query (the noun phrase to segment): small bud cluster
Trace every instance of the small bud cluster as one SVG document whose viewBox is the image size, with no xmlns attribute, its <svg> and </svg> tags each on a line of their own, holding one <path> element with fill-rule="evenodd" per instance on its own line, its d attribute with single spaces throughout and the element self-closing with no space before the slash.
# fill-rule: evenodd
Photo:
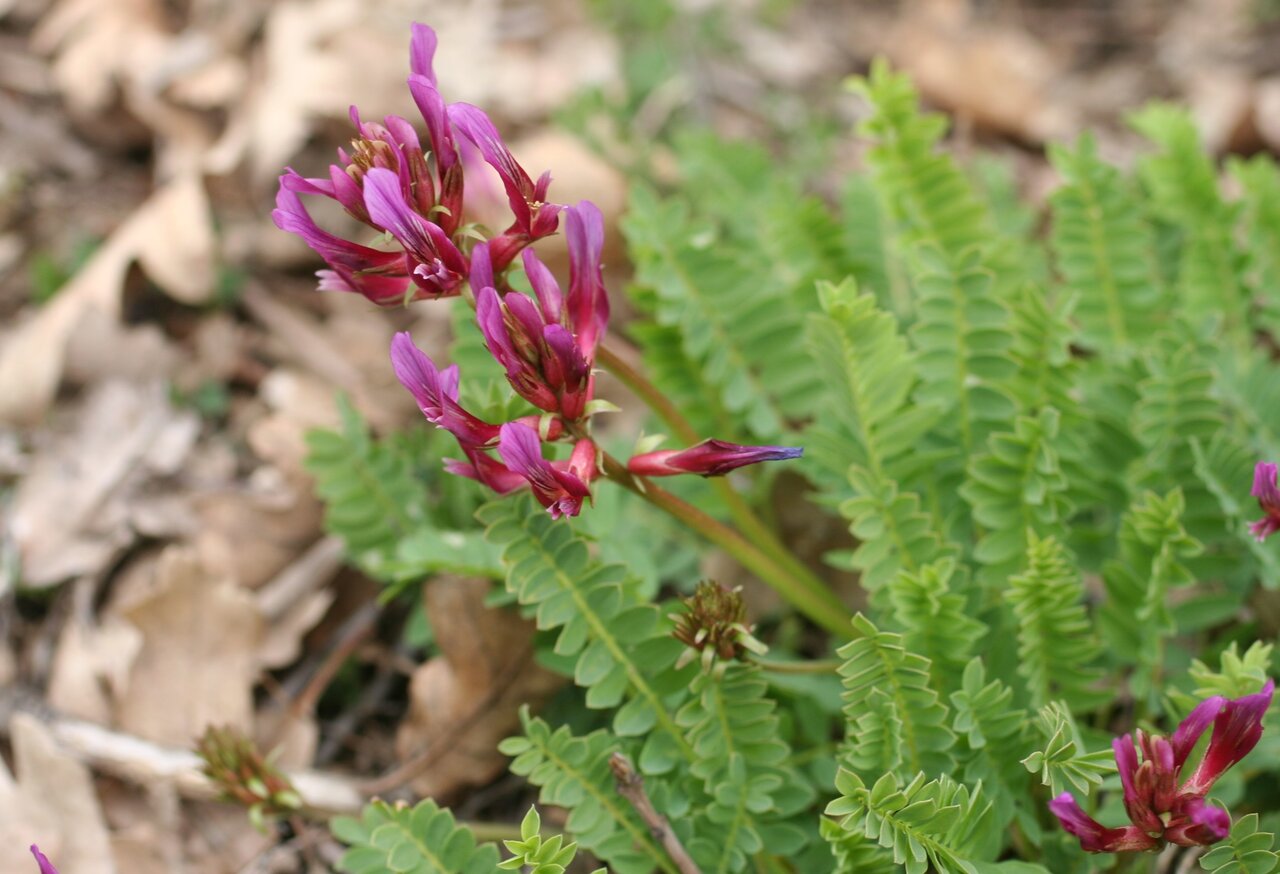
<svg viewBox="0 0 1280 874">
<path fill-rule="evenodd" d="M 698 584 L 693 595 L 681 600 L 686 611 L 671 616 L 676 625 L 673 636 L 689 647 L 677 665 L 682 668 L 696 657 L 700 659 L 704 670 L 710 670 L 718 658 L 722 663 L 734 660 L 743 660 L 748 652 L 763 654 L 768 649 L 752 635 L 753 627 L 746 624 L 746 610 L 740 588 L 731 589 L 712 581 L 703 581 Z"/>
<path fill-rule="evenodd" d="M 278 771 L 257 749 L 254 742 L 236 730 L 228 727 L 217 728 L 210 726 L 197 744 L 196 752 L 205 763 L 202 771 L 219 790 L 223 800 L 240 804 L 248 810 L 251 819 L 258 828 L 264 828 L 265 818 L 289 814 L 301 808 L 302 801 L 289 779 Z"/>
</svg>

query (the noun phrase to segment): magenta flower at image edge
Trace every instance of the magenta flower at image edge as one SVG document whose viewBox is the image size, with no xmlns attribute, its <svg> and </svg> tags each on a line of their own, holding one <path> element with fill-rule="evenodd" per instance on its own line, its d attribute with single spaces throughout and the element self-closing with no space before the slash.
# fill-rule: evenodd
<svg viewBox="0 0 1280 874">
<path fill-rule="evenodd" d="M 1050 810 L 1088 853 L 1158 850 L 1165 841 L 1182 846 L 1205 846 L 1226 838 L 1231 827 L 1228 812 L 1205 801 L 1205 796 L 1218 778 L 1255 748 L 1263 731 L 1262 721 L 1274 697 L 1274 681 L 1268 680 L 1260 692 L 1232 700 L 1217 695 L 1198 704 L 1169 739 L 1140 731 L 1114 739 L 1113 748 L 1123 788 L 1123 802 L 1132 825 L 1114 828 L 1104 827 L 1083 811 L 1070 792 L 1061 794 L 1049 803 Z M 1203 757 L 1193 773 L 1182 781 L 1183 766 L 1200 738 L 1212 723 L 1213 731 Z"/>
<path fill-rule="evenodd" d="M 1257 462 L 1255 469 L 1254 482 L 1250 495 L 1256 498 L 1265 515 L 1262 519 L 1250 524 L 1250 531 L 1260 543 L 1280 529 L 1280 490 L 1277 486 L 1277 478 L 1278 468 L 1277 464 L 1268 462 Z"/>
<path fill-rule="evenodd" d="M 58 871 L 45 855 L 40 851 L 37 845 L 33 844 L 29 848 L 38 863 L 40 874 L 58 874 Z"/>
</svg>

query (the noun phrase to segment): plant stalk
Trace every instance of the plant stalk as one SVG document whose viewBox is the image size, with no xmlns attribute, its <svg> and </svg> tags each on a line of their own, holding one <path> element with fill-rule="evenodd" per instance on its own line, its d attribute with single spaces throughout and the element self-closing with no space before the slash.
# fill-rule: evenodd
<svg viewBox="0 0 1280 874">
<path fill-rule="evenodd" d="M 804 586 L 812 589 L 821 598 L 830 593 L 828 587 L 787 549 L 768 526 L 764 524 L 739 492 L 724 478 L 712 478 L 712 484 L 725 504 L 735 525 L 756 546 L 784 568 Z M 602 343 L 597 348 L 597 360 L 621 382 L 653 410 L 682 443 L 693 445 L 700 441 L 699 434 L 668 398 L 642 374 L 610 347 Z"/>
<path fill-rule="evenodd" d="M 614 457 L 605 452 L 603 458 L 605 476 L 637 494 L 655 506 L 667 512 L 725 551 L 777 591 L 783 598 L 816 623 L 841 638 L 849 638 L 852 632 L 849 612 L 833 593 L 814 578 L 798 578 L 792 571 L 737 532 L 690 504 L 646 479 L 633 475 Z"/>
</svg>

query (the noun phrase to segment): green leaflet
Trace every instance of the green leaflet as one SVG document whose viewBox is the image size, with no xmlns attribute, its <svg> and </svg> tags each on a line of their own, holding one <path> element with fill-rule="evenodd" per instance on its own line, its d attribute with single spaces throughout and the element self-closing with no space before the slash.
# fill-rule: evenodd
<svg viewBox="0 0 1280 874">
<path fill-rule="evenodd" d="M 1200 869 L 1217 874 L 1272 874 L 1280 870 L 1280 854 L 1273 850 L 1275 835 L 1259 830 L 1259 816 L 1255 813 L 1236 820 L 1226 841 L 1213 848 L 1200 859 Z"/>
<path fill-rule="evenodd" d="M 1037 709 L 1061 697 L 1074 706 L 1089 706 L 1099 702 L 1099 695 L 1091 688 L 1102 675 L 1094 666 L 1101 650 L 1088 615 L 1083 605 L 1085 593 L 1083 583 L 1064 546 L 1054 537 L 1039 538 L 1034 533 L 1030 536 L 1024 572 L 1010 579 L 1006 597 L 1017 618 L 1019 673 L 1024 679 L 1029 700 Z"/>
<path fill-rule="evenodd" d="M 477 532 L 452 526 L 447 506 L 428 508 L 426 484 L 419 477 L 413 456 L 403 442 L 374 440 L 362 418 L 345 400 L 340 405 L 343 420 L 342 431 L 312 430 L 307 435 L 307 470 L 316 479 L 316 492 L 325 502 L 325 528 L 342 539 L 348 555 L 363 571 L 387 583 L 406 584 L 419 581 L 427 574 L 446 572 L 496 578 L 502 575 L 495 552 Z"/>
<path fill-rule="evenodd" d="M 994 433 L 987 442 L 988 453 L 972 458 L 961 494 L 972 508 L 972 517 L 982 533 L 974 550 L 974 558 L 984 566 L 984 574 L 995 586 L 1021 567 L 1030 534 L 1047 532 L 1060 520 L 1069 516 L 1063 495 L 1067 487 L 1055 447 L 1060 417 L 1053 407 L 1044 407 L 1036 418 L 1020 417 L 1014 421 L 1014 431 Z"/>
<path fill-rule="evenodd" d="M 576 857 L 577 843 L 564 844 L 562 835 L 555 835 L 544 841 L 540 833 L 541 819 L 535 807 L 531 807 L 521 823 L 521 840 L 504 840 L 504 847 L 514 855 L 499 864 L 498 869 L 523 871 L 527 869 L 529 874 L 564 874 L 567 867 Z M 592 874 L 607 874 L 606 869 L 600 868 Z"/>
<path fill-rule="evenodd" d="M 985 797 L 992 803 L 993 818 L 1002 828 L 1018 813 L 1020 825 L 1027 833 L 1035 835 L 1039 828 L 1035 814 L 1027 809 L 1027 789 L 1028 775 L 1011 752 L 1023 746 L 1026 732 L 1026 712 L 1013 705 L 1013 691 L 999 679 L 988 680 L 985 665 L 980 657 L 975 657 L 965 666 L 960 688 L 949 696 L 954 712 L 953 728 L 969 748 L 968 757 L 958 755 L 965 783 L 983 786 Z"/>
<path fill-rule="evenodd" d="M 814 362 L 827 380 L 826 397 L 805 437 L 807 453 L 825 478 L 842 478 L 852 464 L 867 469 L 876 479 L 903 479 L 920 462 L 912 457 L 917 443 L 937 420 L 940 410 L 931 404 L 912 405 L 909 398 L 916 383 L 916 357 L 910 352 L 893 316 L 881 310 L 871 294 L 859 294 L 852 278 L 838 284 L 818 283 L 818 294 L 823 312 L 809 316 L 806 331 L 806 344 Z"/>
<path fill-rule="evenodd" d="M 677 874 L 675 867 L 625 800 L 617 794 L 609 764 L 609 756 L 619 749 L 619 742 L 601 730 L 576 738 L 564 725 L 553 731 L 543 720 L 533 717 L 525 707 L 520 714 L 525 734 L 504 740 L 498 749 L 514 758 L 510 769 L 540 788 L 540 802 L 571 810 L 564 828 L 585 848 L 608 862 L 614 874 L 650 874 L 656 868 L 667 874 Z"/>
<path fill-rule="evenodd" d="M 716 672 L 701 673 L 692 684 L 692 696 L 676 716 L 686 730 L 697 757 L 689 772 L 700 781 L 710 802 L 695 819 L 686 846 L 706 874 L 744 871 L 751 856 L 761 852 L 788 857 L 800 851 L 806 839 L 802 831 L 782 826 L 779 817 L 805 809 L 813 797 L 799 777 L 784 766 L 791 749 L 780 739 L 775 702 L 767 696 L 767 688 L 758 668 L 729 663 L 718 677 Z"/>
<path fill-rule="evenodd" d="M 954 762 L 950 752 L 957 739 L 948 727 L 948 709 L 929 685 L 931 665 L 927 659 L 905 649 L 900 635 L 881 631 L 860 613 L 852 620 L 859 637 L 841 647 L 838 653 L 843 662 L 839 669 L 845 688 L 845 711 L 848 721 L 847 762 L 860 773 L 947 773 Z"/>
<path fill-rule="evenodd" d="M 849 470 L 849 481 L 856 495 L 839 505 L 841 514 L 850 521 L 850 530 L 861 542 L 849 559 L 849 566 L 862 571 L 861 584 L 874 596 L 901 570 L 916 572 L 927 563 L 957 552 L 958 548 L 940 538 L 934 518 L 921 511 L 919 496 L 912 493 L 900 494 L 896 482 L 886 478 L 877 478 L 869 471 L 856 465 Z"/>
<path fill-rule="evenodd" d="M 1040 709 L 1036 722 L 1044 742 L 1044 747 L 1025 758 L 1022 763 L 1029 772 L 1039 774 L 1042 782 L 1055 797 L 1068 790 L 1087 796 L 1093 787 L 1101 783 L 1103 775 L 1116 769 L 1111 749 L 1086 754 L 1080 733 L 1068 707 L 1063 702 L 1051 702 Z"/>
<path fill-rule="evenodd" d="M 877 841 L 869 838 L 861 832 L 842 828 L 835 820 L 824 818 L 820 823 L 822 836 L 829 844 L 836 863 L 832 874 L 896 874 L 900 869 L 894 864 L 892 855 L 879 845 Z"/>
<path fill-rule="evenodd" d="M 1260 303 L 1263 323 L 1274 335 L 1280 326 L 1280 170 L 1271 158 L 1260 155 L 1246 160 L 1235 158 L 1228 160 L 1229 173 L 1239 182 L 1242 191 L 1244 232 L 1248 243 L 1247 251 L 1248 265 L 1246 277 L 1249 286 Z"/>
<path fill-rule="evenodd" d="M 488 527 L 486 537 L 502 548 L 502 561 L 507 570 L 507 586 L 523 606 L 536 607 L 535 616 L 539 629 L 560 629 L 554 649 L 558 655 L 575 657 L 574 682 L 587 689 L 587 706 L 604 709 L 620 707 L 614 717 L 614 731 L 623 736 L 649 735 L 637 764 L 645 774 L 667 773 L 683 761 L 692 761 L 696 754 L 676 722 L 670 701 L 682 698 L 690 669 L 678 673 L 673 666 L 683 646 L 670 636 L 670 621 L 636 595 L 625 568 L 591 559 L 585 542 L 574 534 L 570 525 L 556 522 L 526 499 L 498 501 L 483 507 L 478 516 Z"/>
<path fill-rule="evenodd" d="M 931 666 L 934 688 L 949 690 L 958 687 L 961 672 L 978 642 L 988 631 L 986 624 L 969 616 L 965 596 L 962 592 L 963 571 L 958 572 L 956 560 L 947 556 L 921 568 L 917 572 L 901 571 L 888 586 L 888 598 L 895 623 L 903 629 L 903 640 L 908 650 L 927 659 Z"/>
<path fill-rule="evenodd" d="M 894 861 L 909 874 L 922 874 L 933 869 L 941 874 L 976 874 L 977 870 L 969 857 L 978 853 L 990 837 L 989 805 L 983 801 L 980 794 L 946 777 L 928 782 L 922 773 L 906 784 L 893 774 L 884 774 L 870 789 L 853 771 L 841 770 L 835 784 L 841 796 L 827 806 L 826 814 L 843 818 L 840 824 L 845 831 L 861 834 L 892 851 Z"/>
<path fill-rule="evenodd" d="M 384 874 L 388 872 L 413 872 L 417 874 L 492 874 L 497 870 L 498 852 L 491 844 L 477 847 L 475 838 L 469 830 L 456 825 L 452 813 L 437 807 L 434 801 L 426 800 L 412 807 L 375 801 L 366 807 L 360 819 L 342 817 L 334 820 L 331 827 L 335 837 L 350 847 L 338 863 L 339 870 L 353 874 Z"/>
<path fill-rule="evenodd" d="M 1180 490 L 1174 490 L 1164 497 L 1148 492 L 1126 515 L 1122 521 L 1119 558 L 1108 562 L 1104 569 L 1104 579 L 1108 600 L 1098 614 L 1098 623 L 1111 650 L 1118 658 L 1139 665 L 1139 672 L 1132 677 L 1135 694 L 1142 699 L 1158 692 L 1151 682 L 1163 668 L 1165 642 L 1176 629 L 1168 598 L 1171 588 L 1190 584 L 1194 579 L 1183 561 L 1201 552 L 1200 544 L 1188 535 L 1182 524 L 1185 503 Z"/>
<path fill-rule="evenodd" d="M 1131 125 L 1155 144 L 1159 151 L 1143 159 L 1138 169 L 1151 194 L 1153 205 L 1160 217 L 1173 224 L 1183 236 L 1177 286 L 1183 310 L 1198 329 L 1219 321 L 1224 331 L 1238 338 L 1248 338 L 1251 305 L 1243 277 L 1247 265 L 1236 241 L 1235 226 L 1240 206 L 1226 201 L 1219 192 L 1216 168 L 1202 147 L 1193 121 L 1188 111 L 1163 104 L 1152 104 L 1130 117 Z"/>
<path fill-rule="evenodd" d="M 1161 338 L 1145 358 L 1148 375 L 1138 386 L 1139 400 L 1133 411 L 1132 431 L 1142 444 L 1143 452 L 1129 476 L 1136 489 L 1164 491 L 1179 487 L 1185 496 L 1186 525 L 1191 534 L 1199 539 L 1220 539 L 1224 534 L 1223 516 L 1219 505 L 1196 478 L 1193 440 L 1207 441 L 1223 426 L 1221 402 L 1213 397 L 1214 376 L 1204 351 L 1197 342 L 1180 340 L 1175 333 Z"/>
<path fill-rule="evenodd" d="M 1109 354 L 1128 355 L 1158 328 L 1166 302 L 1154 265 L 1154 234 L 1142 215 L 1140 200 L 1119 171 L 1099 158 L 1094 137 L 1084 133 L 1072 149 L 1050 145 L 1049 158 L 1066 183 L 1053 194 L 1052 249 L 1067 290 L 1078 297 L 1075 310 L 1082 345 L 1105 351 Z"/>
<path fill-rule="evenodd" d="M 704 379 L 718 388 L 722 405 L 754 436 L 766 442 L 780 434 L 788 417 L 808 415 L 821 388 L 800 343 L 804 324 L 790 287 L 761 281 L 756 265 L 730 248 L 716 245 L 716 229 L 696 226 L 689 218 L 688 206 L 678 201 L 662 202 L 651 190 L 637 185 L 632 191 L 629 211 L 624 226 L 640 283 L 653 292 L 655 321 L 664 326 L 678 329 L 686 356 L 702 370 Z"/>
<path fill-rule="evenodd" d="M 941 115 L 920 113 L 918 92 L 906 75 L 892 72 L 886 62 L 879 58 L 872 66 L 869 77 L 852 79 L 848 87 L 869 101 L 872 114 L 860 124 L 859 133 L 874 142 L 867 159 L 875 172 L 875 182 L 908 244 L 927 241 L 952 257 L 992 241 L 996 234 L 983 204 L 951 156 L 937 150 L 937 145 L 948 124 Z"/>
</svg>

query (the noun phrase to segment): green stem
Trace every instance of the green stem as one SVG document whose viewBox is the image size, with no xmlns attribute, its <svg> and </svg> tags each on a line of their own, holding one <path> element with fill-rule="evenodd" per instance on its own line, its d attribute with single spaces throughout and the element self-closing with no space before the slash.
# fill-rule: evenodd
<svg viewBox="0 0 1280 874">
<path fill-rule="evenodd" d="M 621 462 L 605 452 L 604 457 L 604 473 L 610 479 L 627 488 L 695 530 L 709 541 L 722 549 L 765 582 L 802 613 L 821 626 L 842 638 L 851 636 L 850 614 L 843 604 L 817 579 L 798 577 L 782 564 L 735 531 L 704 512 L 645 479 L 632 475 Z"/>
<path fill-rule="evenodd" d="M 711 478 L 711 483 L 725 504 L 734 523 L 740 531 L 765 553 L 808 586 L 816 586 L 816 590 L 828 591 L 826 586 L 778 540 L 774 532 L 762 522 L 743 497 L 724 478 Z M 597 360 L 651 409 L 672 431 L 683 444 L 692 445 L 700 442 L 700 435 L 670 400 L 642 374 L 610 347 L 602 343 L 597 349 Z"/>
<path fill-rule="evenodd" d="M 759 666 L 762 670 L 788 674 L 815 674 L 834 673 L 842 663 L 838 660 L 812 660 L 785 662 L 762 660 L 757 659 L 751 662 Z"/>
</svg>

